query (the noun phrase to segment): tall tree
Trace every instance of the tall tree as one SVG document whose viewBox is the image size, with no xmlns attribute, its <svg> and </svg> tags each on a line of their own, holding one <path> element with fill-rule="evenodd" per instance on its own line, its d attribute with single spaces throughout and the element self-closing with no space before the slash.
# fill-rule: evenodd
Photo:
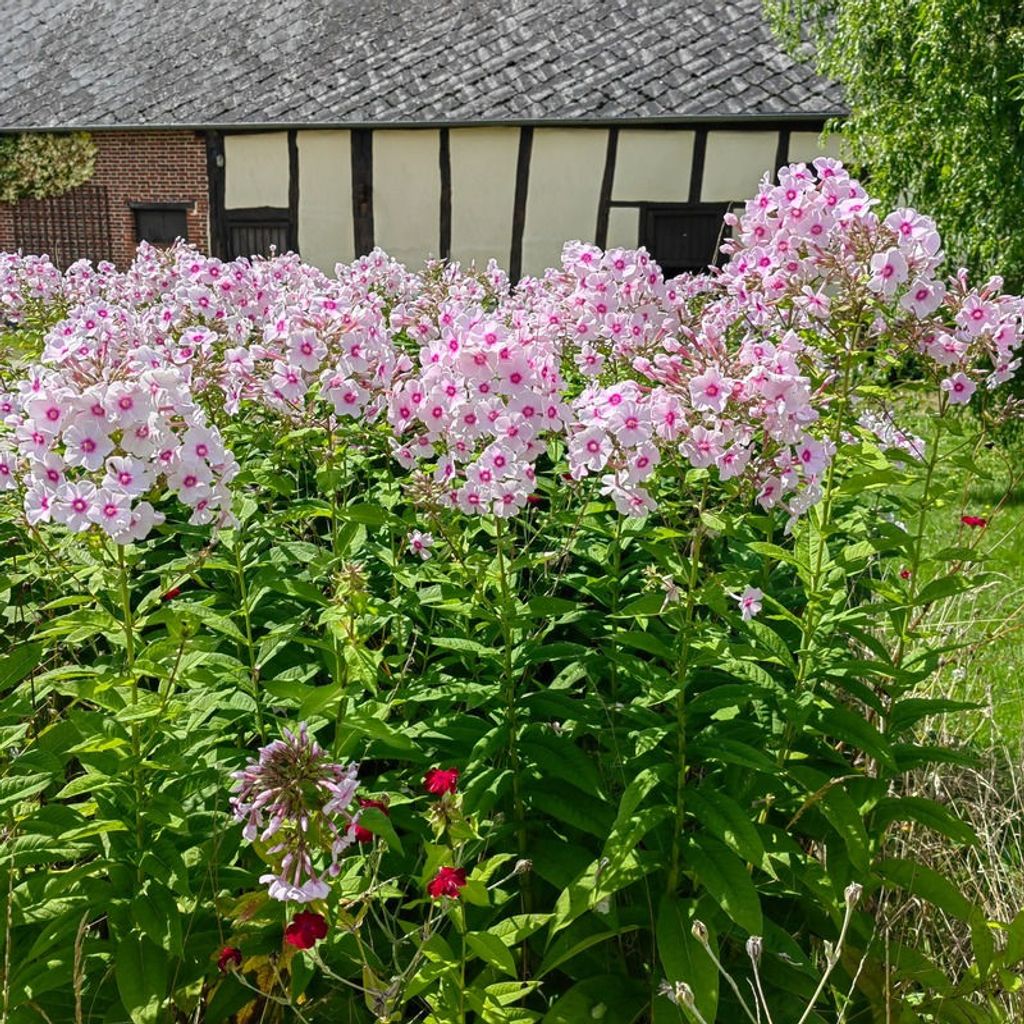
<svg viewBox="0 0 1024 1024">
<path fill-rule="evenodd" d="M 816 63 L 820 73 L 836 82 L 851 113 L 840 125 L 848 160 L 871 179 L 872 192 L 888 202 L 917 205 L 937 218 L 950 257 L 972 267 L 1004 275 L 1012 288 L 1024 287 L 1024 3 L 1020 0 L 763 0 L 773 28 L 793 51 Z"/>
</svg>

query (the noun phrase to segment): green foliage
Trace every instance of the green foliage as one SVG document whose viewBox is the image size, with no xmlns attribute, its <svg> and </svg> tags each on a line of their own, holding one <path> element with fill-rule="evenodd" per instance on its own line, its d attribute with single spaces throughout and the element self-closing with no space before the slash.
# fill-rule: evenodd
<svg viewBox="0 0 1024 1024">
<path fill-rule="evenodd" d="M 0 792 L 5 1018 L 21 1022 L 238 1020 L 512 1022 L 741 1021 L 760 989 L 776 1024 L 812 1021 L 999 1022 L 994 1002 L 1024 957 L 1022 920 L 991 921 L 942 875 L 891 850 L 892 832 L 914 825 L 968 846 L 975 837 L 943 804 L 901 792 L 904 775 L 919 764 L 954 765 L 970 754 L 933 743 L 923 726 L 963 707 L 919 693 L 957 646 L 944 627 L 942 609 L 987 580 L 975 538 L 931 545 L 929 523 L 959 517 L 959 496 L 981 437 L 941 407 L 927 413 L 930 457 L 920 463 L 883 450 L 854 424 L 854 402 L 871 394 L 868 357 L 850 352 L 852 386 L 828 412 L 838 453 L 821 502 L 786 536 L 781 517 L 758 511 L 701 470 L 683 469 L 653 517 L 632 521 L 566 483 L 541 492 L 525 514 L 508 522 L 413 506 L 385 448 L 313 428 L 293 432 L 255 413 L 222 423 L 241 464 L 235 529 L 216 532 L 172 518 L 148 542 L 125 548 L 51 528 L 27 533 L 15 502 L 0 503 L 4 653 L 0 661 Z M 359 760 L 362 792 L 388 803 L 362 820 L 376 839 L 350 849 L 328 898 L 314 905 L 330 922 L 327 939 L 302 952 L 281 939 L 291 910 L 266 896 L 267 844 L 244 845 L 227 807 L 231 775 L 260 745 L 303 720 L 339 761 Z M 975 965 L 958 978 L 927 951 L 891 943 L 886 909 L 895 896 L 925 901 L 971 933 Z M 469 878 L 458 899 L 429 900 L 424 888 L 440 866 L 462 866 Z M 437 799 L 423 793 L 423 773 L 439 765 L 460 769 L 459 793 Z M 765 591 L 762 615 L 744 622 L 733 597 L 749 584 Z M 433 557 L 423 562 L 406 549 L 410 528 L 434 533 Z M 240 949 L 241 967 L 220 973 L 215 962 L 224 945 Z"/>
<path fill-rule="evenodd" d="M 0 135 L 0 202 L 13 203 L 23 198 L 44 198 L 59 195 L 90 180 L 94 172 L 96 148 L 91 136 L 87 132 L 57 133 L 23 133 L 15 135 Z"/>
<path fill-rule="evenodd" d="M 845 102 L 851 113 L 837 125 L 850 158 L 870 176 L 872 191 L 889 204 L 909 203 L 928 210 L 938 223 L 947 251 L 961 264 L 1004 275 L 1015 289 L 1024 281 L 1024 237 L 1019 228 L 1024 216 L 1024 10 L 1018 0 L 764 0 L 773 29 L 797 52 L 808 53 L 800 44 L 808 42 L 819 72 L 837 83 L 836 102 Z"/>
</svg>

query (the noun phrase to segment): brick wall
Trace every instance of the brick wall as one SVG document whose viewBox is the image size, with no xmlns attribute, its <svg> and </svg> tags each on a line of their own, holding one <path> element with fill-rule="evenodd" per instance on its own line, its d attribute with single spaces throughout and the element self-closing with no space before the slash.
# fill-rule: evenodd
<svg viewBox="0 0 1024 1024">
<path fill-rule="evenodd" d="M 97 149 L 95 173 L 91 181 L 107 189 L 114 261 L 121 267 L 130 262 L 136 246 L 134 217 L 129 202 L 191 202 L 195 204 L 187 215 L 188 240 L 204 251 L 209 249 L 209 196 L 204 135 L 186 130 L 138 130 L 134 131 L 101 131 L 92 133 Z M 0 203 L 0 251 L 14 249 L 17 244 L 14 227 L 13 207 Z"/>
</svg>

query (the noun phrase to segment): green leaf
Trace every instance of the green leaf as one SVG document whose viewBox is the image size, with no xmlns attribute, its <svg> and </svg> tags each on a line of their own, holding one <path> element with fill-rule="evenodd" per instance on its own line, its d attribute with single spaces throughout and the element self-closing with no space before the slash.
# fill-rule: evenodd
<svg viewBox="0 0 1024 1024">
<path fill-rule="evenodd" d="M 709 837 L 689 837 L 684 849 L 684 861 L 696 876 L 697 881 L 735 922 L 752 935 L 763 935 L 763 921 L 758 894 L 744 863 L 722 843 Z"/>
<path fill-rule="evenodd" d="M 139 928 L 157 945 L 168 953 L 177 956 L 182 955 L 182 939 L 181 916 L 176 900 L 169 890 L 152 878 L 146 884 L 146 891 L 135 898 L 132 902 L 132 916 Z"/>
<path fill-rule="evenodd" d="M 468 932 L 465 937 L 467 945 L 482 959 L 491 966 L 511 977 L 516 977 L 518 972 L 514 958 L 505 943 L 498 937 L 488 932 Z"/>
<path fill-rule="evenodd" d="M 166 995 L 169 975 L 169 965 L 164 952 L 144 936 L 128 936 L 118 943 L 114 959 L 114 973 L 119 995 L 134 1024 L 156 1024 Z"/>
<path fill-rule="evenodd" d="M 864 876 L 870 871 L 869 839 L 861 815 L 853 801 L 844 788 L 843 778 L 832 778 L 819 771 L 799 766 L 790 766 L 789 774 L 804 786 L 809 794 L 802 805 L 798 817 L 810 809 L 817 808 L 837 833 L 854 868 Z"/>
<path fill-rule="evenodd" d="M 616 929 L 599 931 L 588 935 L 580 939 L 568 941 L 552 948 L 535 973 L 535 977 L 539 979 L 569 960 L 595 945 L 615 939 L 624 934 L 637 930 L 637 925 L 628 925 Z"/>
<path fill-rule="evenodd" d="M 767 624 L 758 620 L 752 619 L 743 625 L 756 639 L 761 646 L 775 656 L 780 665 L 788 669 L 791 675 L 795 676 L 797 671 L 796 663 L 789 644 Z"/>
<path fill-rule="evenodd" d="M 405 854 L 402 845 L 389 816 L 383 813 L 379 808 L 371 807 L 363 807 L 359 813 L 359 824 L 372 833 L 384 839 L 390 849 L 394 850 L 401 854 Z"/>
<path fill-rule="evenodd" d="M 353 504 L 338 510 L 339 519 L 346 520 L 369 526 L 384 526 L 389 520 L 389 513 L 379 506 L 371 504 Z"/>
<path fill-rule="evenodd" d="M 970 825 L 958 818 L 942 804 L 928 798 L 906 796 L 882 798 L 875 806 L 873 812 L 875 824 L 880 830 L 897 821 L 914 821 L 942 834 L 963 845 L 973 845 L 978 843 L 978 837 Z"/>
<path fill-rule="evenodd" d="M 43 649 L 43 645 L 39 643 L 20 643 L 11 653 L 0 658 L 0 691 L 4 691 L 20 681 L 33 672 L 40 662 Z"/>
<path fill-rule="evenodd" d="M 577 607 L 576 602 L 562 598 L 550 596 L 535 596 L 526 603 L 532 615 L 540 617 L 557 616 L 576 611 Z"/>
<path fill-rule="evenodd" d="M 615 633 L 615 641 L 624 645 L 653 655 L 667 661 L 672 661 L 675 656 L 672 650 L 660 639 L 652 633 L 635 630 Z"/>
<path fill-rule="evenodd" d="M 692 927 L 696 916 L 694 903 L 667 895 L 662 898 L 658 914 L 656 932 L 658 955 L 668 982 L 687 982 L 694 993 L 696 1006 L 706 1021 L 714 1021 L 718 1010 L 719 974 L 714 962 L 692 933 Z M 716 944 L 713 934 L 708 937 L 713 950 Z"/>
<path fill-rule="evenodd" d="M 976 909 L 957 887 L 933 869 L 909 860 L 890 858 L 877 863 L 877 872 L 886 882 L 904 889 L 925 900 L 959 920 L 969 922 Z"/>
<path fill-rule="evenodd" d="M 765 851 L 762 841 L 752 820 L 753 812 L 740 806 L 736 801 L 706 781 L 698 788 L 687 787 L 685 794 L 686 807 L 705 830 L 709 831 L 745 860 L 757 867 L 764 861 Z"/>
<path fill-rule="evenodd" d="M 430 641 L 434 646 L 444 649 L 460 652 L 471 653 L 483 657 L 501 659 L 501 652 L 497 649 L 485 646 L 477 641 L 461 637 L 433 637 Z"/>
</svg>

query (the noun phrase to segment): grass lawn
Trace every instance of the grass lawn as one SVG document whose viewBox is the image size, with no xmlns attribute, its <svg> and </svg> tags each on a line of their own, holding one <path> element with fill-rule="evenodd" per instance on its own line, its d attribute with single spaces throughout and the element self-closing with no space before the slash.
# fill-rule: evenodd
<svg viewBox="0 0 1024 1024">
<path fill-rule="evenodd" d="M 963 493 L 962 505 L 951 505 L 932 513 L 928 526 L 936 546 L 959 545 L 977 540 L 978 550 L 989 555 L 992 578 L 981 590 L 951 604 L 944 615 L 953 636 L 960 635 L 979 642 L 990 636 L 996 638 L 954 655 L 954 662 L 935 678 L 934 685 L 942 695 L 984 703 L 984 710 L 966 719 L 981 742 L 1001 739 L 1012 748 L 1024 747 L 1024 483 L 1021 479 L 1024 445 L 1019 439 L 1008 449 L 983 451 L 978 466 L 981 476 L 974 478 Z M 960 523 L 961 512 L 989 519 L 981 538 Z M 1010 491 L 1011 472 L 1018 480 Z"/>
</svg>

